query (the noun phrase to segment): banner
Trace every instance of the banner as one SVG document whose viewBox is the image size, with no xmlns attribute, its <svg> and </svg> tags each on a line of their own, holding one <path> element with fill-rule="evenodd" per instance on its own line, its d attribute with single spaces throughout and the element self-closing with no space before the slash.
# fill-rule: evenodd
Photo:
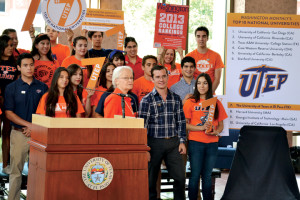
<svg viewBox="0 0 300 200">
<path fill-rule="evenodd" d="M 82 22 L 85 17 L 86 13 L 86 4 L 85 0 L 41 0 L 41 5 L 42 15 L 46 23 L 52 28 L 57 31 L 62 32 L 63 32 L 68 29 L 74 29 L 81 25 Z"/>
<path fill-rule="evenodd" d="M 240 128 L 245 125 L 262 126 L 279 126 L 291 131 L 300 131 L 300 103 L 299 76 L 298 78 L 299 71 L 300 55 L 299 57 L 300 48 L 299 44 L 300 38 L 300 16 L 294 15 L 260 14 L 233 14 L 231 13 L 227 15 L 227 39 L 226 62 L 226 94 L 228 101 L 230 128 Z"/>
<path fill-rule="evenodd" d="M 87 87 L 88 88 L 92 89 L 96 87 L 96 86 L 101 69 L 105 61 L 105 57 L 99 57 L 95 58 L 92 58 L 82 59 L 81 62 L 82 65 L 93 65 L 93 70 L 90 77 Z"/>
<path fill-rule="evenodd" d="M 114 34 L 118 33 L 118 40 L 117 49 L 119 50 L 123 50 L 124 36 L 125 29 L 124 26 L 124 12 L 120 10 L 113 10 L 93 9 L 87 9 L 87 13 L 83 23 L 82 24 L 82 29 L 85 29 L 89 31 L 96 31 L 105 32 L 108 37 Z"/>
<path fill-rule="evenodd" d="M 188 24 L 189 8 L 188 6 L 157 3 L 156 20 L 155 27 L 154 44 L 154 48 L 158 48 L 162 46 L 168 49 L 175 49 L 181 46 L 184 51 L 186 46 L 187 28 Z"/>
</svg>

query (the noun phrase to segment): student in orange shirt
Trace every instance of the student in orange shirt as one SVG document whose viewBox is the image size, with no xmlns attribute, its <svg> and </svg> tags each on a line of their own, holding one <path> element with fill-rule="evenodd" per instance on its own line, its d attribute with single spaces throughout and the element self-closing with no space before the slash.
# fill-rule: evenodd
<svg viewBox="0 0 300 200">
<path fill-rule="evenodd" d="M 104 64 L 102 68 L 101 69 L 99 79 L 100 79 L 99 86 L 95 89 L 101 91 L 95 91 L 95 93 L 93 96 L 91 104 L 92 106 L 93 113 L 93 117 L 99 117 L 101 118 L 102 116 L 95 112 L 96 109 L 99 101 L 104 92 L 105 91 L 107 91 L 112 85 L 112 78 L 113 72 L 116 67 L 113 63 L 109 62 L 109 63 Z M 102 91 L 104 91 L 103 92 L 99 92 Z"/>
<path fill-rule="evenodd" d="M 160 47 L 159 50 L 157 58 L 159 63 L 167 68 L 168 72 L 169 79 L 168 82 L 168 88 L 169 88 L 180 80 L 181 74 L 181 66 L 179 63 L 175 63 L 176 59 L 176 51 L 178 52 L 182 61 L 183 57 L 183 51 L 180 47 L 175 50 L 173 49 L 165 49 L 164 47 Z"/>
<path fill-rule="evenodd" d="M 199 27 L 195 30 L 195 37 L 197 44 L 197 49 L 194 50 L 186 55 L 186 56 L 190 56 L 194 58 L 196 63 L 196 69 L 194 75 L 195 79 L 200 73 L 208 73 L 212 81 L 212 89 L 214 94 L 220 82 L 220 80 L 222 72 L 222 68 L 224 68 L 224 65 L 222 61 L 221 57 L 218 53 L 211 50 L 207 47 L 207 42 L 209 38 L 209 31 L 206 27 L 203 26 Z"/>
<path fill-rule="evenodd" d="M 95 91 L 93 90 L 86 90 L 79 86 L 83 84 L 83 72 L 80 66 L 76 64 L 70 64 L 67 69 L 70 75 L 70 83 L 72 87 L 74 92 L 79 98 L 81 102 L 85 109 L 85 117 L 89 117 L 91 113 L 91 100 L 93 96 Z"/>
<path fill-rule="evenodd" d="M 194 93 L 184 104 L 183 108 L 187 122 L 186 123 L 186 129 L 190 131 L 189 134 L 188 152 L 191 168 L 191 176 L 189 180 L 189 199 L 193 200 L 197 200 L 198 196 L 200 174 L 202 181 L 202 190 L 203 200 L 212 200 L 212 188 L 211 175 L 217 156 L 219 135 L 222 131 L 224 126 L 222 121 L 227 118 L 227 115 L 222 104 L 219 100 L 217 101 L 213 123 L 212 122 L 213 127 L 212 132 L 205 132 L 210 126 L 208 120 L 208 109 L 201 106 L 202 102 L 213 97 L 212 86 L 212 82 L 208 74 L 202 73 L 197 77 L 195 87 Z"/>
<path fill-rule="evenodd" d="M 70 56 L 70 49 L 67 45 L 59 44 L 57 42 L 57 38 L 58 38 L 60 34 L 61 33 L 51 28 L 50 26 L 46 25 L 46 26 L 45 30 L 50 39 L 52 55 L 54 59 L 58 61 L 59 65 L 61 65 L 63 61 L 66 57 Z M 67 34 L 67 39 L 69 43 L 72 43 L 72 35 Z"/>
<path fill-rule="evenodd" d="M 125 57 L 122 51 L 118 50 L 113 50 L 109 55 L 108 57 L 109 61 L 110 62 L 114 64 L 118 67 L 119 66 L 124 66 L 125 64 Z"/>
<path fill-rule="evenodd" d="M 133 70 L 134 74 L 134 80 L 138 79 L 139 77 L 143 76 L 144 73 L 142 69 L 142 59 L 137 55 L 138 45 L 134 37 L 126 37 L 125 40 L 124 45 L 126 53 L 125 58 L 125 62 L 126 66 L 130 66 Z"/>
<path fill-rule="evenodd" d="M 28 50 L 23 49 L 19 48 L 17 48 L 18 44 L 18 39 L 16 30 L 14 29 L 8 28 L 10 29 L 5 29 L 2 33 L 2 35 L 8 35 L 13 41 L 13 50 L 14 48 L 13 54 L 16 61 L 18 57 L 18 56 L 23 53 L 30 53 L 30 51 Z"/>
<path fill-rule="evenodd" d="M 112 83 L 115 89 L 114 89 L 113 93 L 118 93 L 127 95 L 130 90 L 132 89 L 133 85 L 133 71 L 130 67 L 126 66 L 120 66 L 122 67 L 118 67 L 114 70 L 112 79 Z M 105 99 L 104 106 L 104 118 L 114 118 L 115 115 L 122 115 L 121 97 L 120 96 L 115 94 L 111 94 Z M 129 97 L 124 97 L 125 105 L 125 116 L 134 117 L 136 117 L 136 113 L 134 111 L 133 106 L 131 102 L 131 98 Z"/>
<path fill-rule="evenodd" d="M 36 113 L 39 114 L 48 116 L 53 117 L 61 118 L 72 117 L 81 117 L 81 114 L 85 112 L 78 96 L 74 94 L 72 87 L 70 83 L 70 79 L 69 72 L 64 67 L 60 67 L 55 71 L 51 85 L 48 92 L 43 95 L 39 103 Z"/>
<path fill-rule="evenodd" d="M 88 83 L 88 80 L 92 71 L 92 66 L 88 65 L 89 66 L 84 66 L 81 64 L 81 60 L 85 58 L 89 58 L 88 52 L 87 50 L 88 42 L 86 37 L 82 36 L 77 36 L 79 37 L 74 38 L 73 42 L 73 46 L 72 55 L 68 57 L 63 61 L 61 66 L 67 68 L 68 66 L 72 64 L 76 64 L 78 65 L 82 68 L 83 72 L 83 86 L 86 87 Z"/>
<path fill-rule="evenodd" d="M 144 56 L 142 62 L 142 68 L 144 72 L 144 76 L 141 77 L 134 81 L 132 92 L 136 94 L 138 97 L 139 103 L 143 97 L 153 90 L 154 86 L 154 84 L 152 81 L 151 72 L 152 66 L 153 68 L 156 64 L 157 66 L 157 59 L 155 56 L 151 55 L 146 55 L 148 56 Z"/>
<path fill-rule="evenodd" d="M 32 49 L 31 53 L 35 60 L 34 64 L 35 68 L 34 77 L 38 80 L 44 83 L 49 87 L 50 87 L 54 72 L 59 67 L 59 63 L 55 60 L 53 59 L 52 54 L 50 47 L 50 38 L 45 34 L 39 34 L 35 39 L 32 46 Z"/>
</svg>

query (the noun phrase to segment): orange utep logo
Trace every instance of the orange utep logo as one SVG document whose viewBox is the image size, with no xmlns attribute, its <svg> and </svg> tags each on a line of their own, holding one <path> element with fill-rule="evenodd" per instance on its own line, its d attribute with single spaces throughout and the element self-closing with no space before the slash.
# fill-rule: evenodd
<svg viewBox="0 0 300 200">
<path fill-rule="evenodd" d="M 45 0 L 43 1 L 42 2 L 42 14 L 46 23 L 55 30 L 63 32 L 67 29 L 74 29 L 80 25 L 85 17 L 86 13 L 86 5 L 85 0 Z"/>
<path fill-rule="evenodd" d="M 212 131 L 212 125 L 214 117 L 215 110 L 217 101 L 217 97 L 213 97 L 215 98 L 211 98 L 201 103 L 203 109 L 204 108 L 209 107 L 208 119 L 207 120 L 210 124 L 209 130 L 208 128 L 205 132 L 208 133 Z"/>
</svg>

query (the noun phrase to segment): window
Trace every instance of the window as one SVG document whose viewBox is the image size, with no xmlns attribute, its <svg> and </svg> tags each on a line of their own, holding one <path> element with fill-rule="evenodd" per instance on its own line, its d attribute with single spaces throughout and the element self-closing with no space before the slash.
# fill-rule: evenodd
<svg viewBox="0 0 300 200">
<path fill-rule="evenodd" d="M 0 0 L 0 12 L 5 12 L 5 0 Z"/>
</svg>

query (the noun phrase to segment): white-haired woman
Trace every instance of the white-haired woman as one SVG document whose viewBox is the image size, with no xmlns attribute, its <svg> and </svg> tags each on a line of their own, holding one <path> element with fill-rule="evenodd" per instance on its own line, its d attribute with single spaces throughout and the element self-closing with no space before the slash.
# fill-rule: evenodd
<svg viewBox="0 0 300 200">
<path fill-rule="evenodd" d="M 114 87 L 113 93 L 107 96 L 105 100 L 104 101 L 104 118 L 114 118 L 115 115 L 122 115 L 122 111 L 121 98 L 119 95 L 115 94 L 114 93 L 127 94 L 133 95 L 134 94 L 129 92 L 133 87 L 133 83 L 134 77 L 132 68 L 127 66 L 122 66 L 116 68 L 113 73 L 112 79 L 113 89 Z M 136 116 L 137 104 L 135 99 L 135 97 L 133 101 L 131 97 L 126 97 L 124 98 L 125 102 L 125 116 L 134 117 Z M 95 111 L 97 112 L 98 107 Z M 102 99 L 100 99 L 99 104 L 101 100 Z"/>
</svg>

